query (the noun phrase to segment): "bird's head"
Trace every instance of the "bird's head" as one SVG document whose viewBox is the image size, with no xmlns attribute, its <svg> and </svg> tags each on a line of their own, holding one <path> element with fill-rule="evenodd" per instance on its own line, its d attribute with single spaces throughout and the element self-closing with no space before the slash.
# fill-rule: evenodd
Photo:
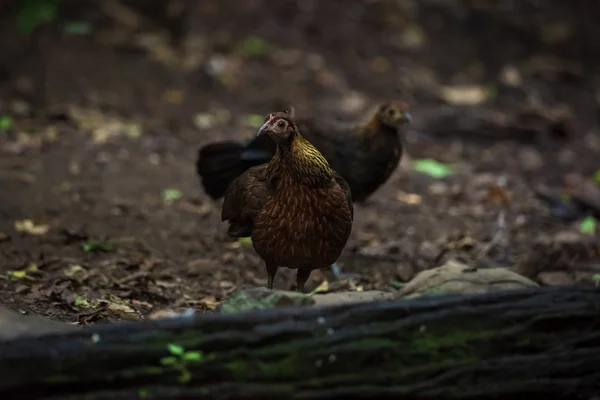
<svg viewBox="0 0 600 400">
<path fill-rule="evenodd" d="M 291 114 L 287 112 L 274 112 L 267 115 L 264 123 L 258 131 L 256 136 L 265 134 L 272 138 L 279 146 L 291 142 L 298 132 L 296 125 L 293 120 Z"/>
<path fill-rule="evenodd" d="M 409 108 L 407 104 L 403 102 L 387 102 L 380 105 L 377 112 L 379 119 L 382 124 L 392 128 L 395 128 L 402 124 L 410 123 L 412 120 L 412 116 L 409 112 Z"/>
</svg>

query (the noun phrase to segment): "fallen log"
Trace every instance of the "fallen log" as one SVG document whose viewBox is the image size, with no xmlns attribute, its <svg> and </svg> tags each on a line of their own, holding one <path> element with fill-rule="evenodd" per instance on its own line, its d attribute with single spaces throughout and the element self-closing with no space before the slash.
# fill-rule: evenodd
<svg viewBox="0 0 600 400">
<path fill-rule="evenodd" d="M 0 342 L 0 398 L 5 399 L 159 399 L 191 398 L 214 399 L 349 399 L 368 398 L 471 399 L 526 399 L 536 395 L 552 399 L 589 399 L 600 393 L 600 290 L 571 287 L 512 291 L 485 295 L 427 297 L 419 299 L 344 305 L 319 308 L 291 308 L 230 315 L 207 314 L 180 318 L 90 326 L 75 332 L 54 333 Z"/>
</svg>

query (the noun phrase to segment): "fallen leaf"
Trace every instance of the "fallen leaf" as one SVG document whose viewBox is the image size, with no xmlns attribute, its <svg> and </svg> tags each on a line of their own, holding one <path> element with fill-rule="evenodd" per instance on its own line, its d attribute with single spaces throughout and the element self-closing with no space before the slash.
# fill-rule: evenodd
<svg viewBox="0 0 600 400">
<path fill-rule="evenodd" d="M 593 178 L 594 182 L 598 184 L 600 184 L 600 170 L 598 170 L 594 173 Z"/>
<path fill-rule="evenodd" d="M 133 318 L 138 318 L 137 312 L 124 300 L 116 296 L 111 294 L 108 299 L 103 301 L 107 303 L 108 310 L 109 310 L 121 316 L 121 317 L 130 319 Z"/>
<path fill-rule="evenodd" d="M 241 57 L 263 56 L 268 54 L 271 52 L 272 46 L 263 39 L 256 36 L 252 36 L 247 38 L 236 46 L 234 53 Z"/>
<path fill-rule="evenodd" d="M 478 105 L 487 100 L 490 94 L 489 89 L 482 86 L 470 85 L 463 86 L 446 86 L 442 88 L 441 97 L 448 103 L 456 105 Z"/>
<path fill-rule="evenodd" d="M 194 125 L 199 129 L 206 129 L 210 128 L 215 125 L 216 121 L 216 118 L 210 113 L 199 113 L 194 116 Z"/>
<path fill-rule="evenodd" d="M 77 295 L 74 301 L 74 305 L 77 307 L 83 308 L 86 309 L 91 308 L 91 305 L 89 301 L 84 297 Z"/>
<path fill-rule="evenodd" d="M 76 279 L 81 281 L 87 277 L 87 272 L 82 266 L 78 265 L 70 265 L 70 266 L 64 269 L 63 271 L 66 276 L 72 278 Z"/>
<path fill-rule="evenodd" d="M 435 178 L 443 178 L 452 174 L 453 172 L 453 168 L 445 164 L 440 163 L 435 160 L 431 159 L 423 159 L 419 160 L 413 160 L 413 168 L 415 171 L 429 175 Z"/>
<path fill-rule="evenodd" d="M 498 205 L 504 205 L 510 203 L 510 197 L 507 191 L 499 185 L 493 184 L 490 188 L 487 195 L 487 202 Z"/>
<path fill-rule="evenodd" d="M 596 227 L 596 221 L 594 217 L 590 216 L 588 216 L 580 223 L 579 228 L 580 232 L 585 234 L 589 234 L 593 235 L 595 233 Z"/>
<path fill-rule="evenodd" d="M 402 45 L 407 48 L 413 49 L 417 49 L 422 47 L 426 41 L 425 33 L 422 28 L 414 24 L 405 27 L 402 32 L 401 39 Z"/>
<path fill-rule="evenodd" d="M 205 307 L 209 310 L 215 310 L 216 308 L 220 303 L 214 296 L 209 296 L 205 298 L 204 298 L 199 301 L 199 304 L 204 306 Z"/>
<path fill-rule="evenodd" d="M 45 224 L 37 224 L 30 219 L 15 221 L 15 229 L 20 232 L 23 232 L 34 235 L 43 235 L 47 233 L 49 229 L 49 225 Z"/>
<path fill-rule="evenodd" d="M 13 121 L 11 117 L 6 115 L 2 115 L 1 117 L 0 115 L 0 130 L 2 131 L 6 131 L 10 130 L 13 126 Z"/>
<path fill-rule="evenodd" d="M 11 270 L 7 271 L 7 275 L 9 279 L 14 281 L 24 279 L 30 280 L 34 280 L 35 279 L 27 274 L 31 272 L 36 272 L 38 269 L 37 265 L 33 263 L 30 263 L 27 267 L 21 270 Z"/>
<path fill-rule="evenodd" d="M 243 244 L 252 244 L 252 240 L 251 237 L 243 237 L 238 239 L 238 243 Z"/>
<path fill-rule="evenodd" d="M 328 292 L 329 288 L 329 284 L 327 280 L 323 280 L 320 285 L 316 287 L 313 291 L 308 294 L 310 296 L 320 293 L 324 293 Z"/>
<path fill-rule="evenodd" d="M 25 278 L 27 274 L 25 270 L 10 270 L 6 272 L 8 273 L 6 274 L 10 277 L 9 278 L 16 280 Z"/>
<path fill-rule="evenodd" d="M 183 197 L 183 193 L 178 189 L 168 188 L 170 189 L 167 189 L 163 190 L 162 195 L 163 199 L 168 202 L 172 202 L 180 199 Z"/>
<path fill-rule="evenodd" d="M 407 204 L 416 205 L 421 203 L 423 198 L 419 195 L 414 193 L 408 193 L 401 191 L 399 191 L 396 197 L 396 199 L 403 202 Z"/>
<path fill-rule="evenodd" d="M 97 251 L 102 252 L 110 252 L 114 251 L 114 245 L 111 243 L 98 240 L 94 239 L 90 239 L 84 243 L 82 247 L 84 251 L 89 252 Z"/>
<path fill-rule="evenodd" d="M 171 104 L 180 104 L 183 102 L 184 98 L 184 93 L 182 90 L 178 89 L 170 89 L 166 91 L 165 91 L 162 96 L 164 101 L 165 101 Z"/>
</svg>

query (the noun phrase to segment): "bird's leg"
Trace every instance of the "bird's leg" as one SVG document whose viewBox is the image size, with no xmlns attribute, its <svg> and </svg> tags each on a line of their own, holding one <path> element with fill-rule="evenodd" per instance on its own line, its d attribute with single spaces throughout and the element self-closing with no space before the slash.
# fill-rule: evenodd
<svg viewBox="0 0 600 400">
<path fill-rule="evenodd" d="M 297 286 L 296 290 L 301 293 L 304 293 L 304 285 L 305 283 L 308 279 L 312 270 L 311 268 L 299 268 L 297 272 L 297 276 L 296 278 L 297 282 Z"/>
<path fill-rule="evenodd" d="M 337 263 L 333 263 L 330 267 L 331 271 L 336 279 L 338 280 L 347 279 L 356 279 L 360 278 L 360 274 L 354 274 L 342 273 Z"/>
<path fill-rule="evenodd" d="M 267 286 L 269 289 L 273 289 L 274 280 L 278 267 L 275 265 L 266 264 L 266 266 L 268 277 L 268 281 Z"/>
</svg>

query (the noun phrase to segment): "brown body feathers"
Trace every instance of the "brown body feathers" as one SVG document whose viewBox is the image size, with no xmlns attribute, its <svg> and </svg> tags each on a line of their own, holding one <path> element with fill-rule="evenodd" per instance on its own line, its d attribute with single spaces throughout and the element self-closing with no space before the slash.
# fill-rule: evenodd
<svg viewBox="0 0 600 400">
<path fill-rule="evenodd" d="M 251 236 L 254 249 L 265 262 L 269 279 L 268 287 L 272 288 L 275 274 L 278 267 L 298 268 L 297 279 L 298 290 L 302 291 L 305 282 L 313 269 L 324 268 L 334 263 L 345 246 L 352 229 L 353 211 L 351 192 L 343 178 L 332 169 L 327 161 L 317 149 L 301 135 L 291 117 L 286 113 L 271 113 L 259 133 L 269 135 L 277 146 L 275 154 L 268 163 L 250 168 L 230 184 L 225 194 L 221 219 L 230 223 L 229 234 L 234 237 Z"/>
<path fill-rule="evenodd" d="M 411 119 L 406 103 L 399 102 L 390 102 L 382 104 L 364 118 L 354 123 L 343 123 L 322 118 L 318 119 L 303 119 L 295 121 L 302 135 L 325 157 L 332 169 L 339 172 L 349 185 L 354 201 L 362 202 L 382 185 L 386 182 L 397 166 L 403 153 L 403 144 L 397 128 Z M 219 142 L 209 144 L 200 149 L 196 167 L 206 193 L 216 199 L 221 197 L 231 182 L 249 168 L 266 163 L 276 154 L 276 144 L 266 134 L 255 138 L 246 144 L 231 142 Z"/>
</svg>

